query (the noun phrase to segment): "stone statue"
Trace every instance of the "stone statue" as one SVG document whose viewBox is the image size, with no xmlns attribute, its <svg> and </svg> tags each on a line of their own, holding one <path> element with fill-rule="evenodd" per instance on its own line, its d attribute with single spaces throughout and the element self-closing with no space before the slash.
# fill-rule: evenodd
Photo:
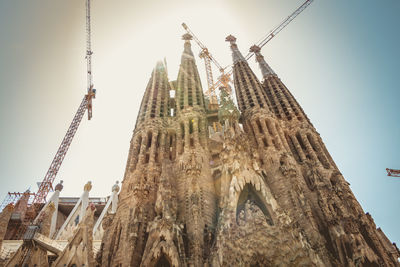
<svg viewBox="0 0 400 267">
<path fill-rule="evenodd" d="M 115 214 L 114 213 L 116 212 L 118 205 L 118 193 L 120 189 L 119 184 L 118 186 L 119 182 L 120 181 L 116 181 L 116 183 L 112 188 L 112 202 L 111 213 Z"/>
<path fill-rule="evenodd" d="M 93 182 L 89 181 L 84 185 L 84 191 L 85 191 L 89 192 L 92 188 L 92 183 Z"/>
<path fill-rule="evenodd" d="M 55 186 L 55 191 L 60 191 L 61 192 L 63 188 L 63 184 L 62 186 L 63 182 L 63 180 L 59 180 L 61 181 Z"/>
</svg>

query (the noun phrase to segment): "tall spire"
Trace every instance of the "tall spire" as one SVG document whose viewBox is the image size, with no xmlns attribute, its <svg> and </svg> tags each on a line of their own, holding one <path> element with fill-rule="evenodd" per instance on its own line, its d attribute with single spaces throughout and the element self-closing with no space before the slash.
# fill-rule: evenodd
<svg viewBox="0 0 400 267">
<path fill-rule="evenodd" d="M 156 118 L 162 118 L 168 116 L 168 106 L 169 94 L 170 86 L 168 80 L 166 67 L 162 61 L 158 61 L 154 69 L 153 69 L 151 77 L 149 81 L 144 95 L 142 101 L 136 124 L 137 125 L 143 122 L 147 119 Z"/>
<path fill-rule="evenodd" d="M 233 61 L 234 64 L 240 62 L 246 62 L 245 58 L 243 56 L 239 50 L 237 45 L 236 42 L 237 38 L 232 35 L 230 35 L 226 37 L 226 41 L 229 41 L 231 45 Z"/>
<path fill-rule="evenodd" d="M 170 115 L 170 101 L 169 94 L 171 88 L 168 79 L 166 66 L 163 61 L 158 61 L 152 72 L 151 77 L 146 88 L 141 104 L 137 119 L 134 133 L 132 138 L 124 180 L 135 170 L 137 166 L 143 166 L 149 163 L 152 164 L 160 162 L 163 155 L 161 148 L 161 143 L 166 134 L 162 131 L 163 125 L 162 120 Z"/>
<path fill-rule="evenodd" d="M 272 69 L 267 63 L 264 58 L 260 53 L 261 49 L 259 46 L 255 45 L 254 45 L 250 48 L 250 52 L 254 52 L 256 56 L 256 61 L 258 62 L 264 79 L 266 79 L 271 76 L 274 75 L 276 75 L 274 71 Z"/>
<path fill-rule="evenodd" d="M 213 234 L 212 226 L 215 221 L 216 202 L 215 197 L 215 189 L 210 168 L 208 164 L 211 160 L 207 139 L 207 115 L 205 111 L 204 97 L 198 71 L 193 54 L 190 41 L 193 37 L 189 34 L 185 34 L 182 38 L 185 42 L 179 71 L 177 80 L 176 101 L 177 112 L 176 121 L 176 136 L 177 160 L 176 181 L 178 196 L 178 213 L 177 217 L 184 227 L 183 230 L 188 241 L 187 246 L 188 266 L 204 266 L 203 261 L 208 252 L 206 249 L 207 241 L 205 237 Z"/>
<path fill-rule="evenodd" d="M 254 45 L 250 48 L 250 52 L 254 52 L 256 56 L 256 60 L 259 64 L 263 78 L 262 85 L 266 94 L 272 110 L 278 118 L 287 120 L 291 120 L 295 118 L 300 121 L 304 120 L 309 122 L 311 124 L 303 110 L 296 100 L 285 85 L 282 82 L 277 75 L 272 69 L 265 61 L 263 56 L 260 52 L 260 47 Z"/>
<path fill-rule="evenodd" d="M 239 50 L 234 36 L 230 35 L 226 37 L 226 41 L 230 42 L 232 52 L 233 64 L 233 72 L 235 89 L 238 102 L 239 106 L 239 109 L 243 112 L 254 107 L 265 108 L 263 109 L 269 110 L 269 103 L 266 95 L 259 81 L 256 76 L 250 68 L 247 62 Z"/>
<path fill-rule="evenodd" d="M 189 55 L 193 57 L 194 59 L 194 55 L 191 49 L 191 45 L 190 41 L 194 38 L 188 33 L 187 33 L 183 35 L 182 36 L 182 40 L 185 40 L 184 47 L 184 52 L 182 56 L 182 58 L 185 54 L 185 56 Z"/>
<path fill-rule="evenodd" d="M 177 97 L 177 112 L 184 109 L 188 107 L 195 107 L 195 106 L 204 108 L 204 98 L 200 79 L 197 67 L 195 61 L 194 55 L 191 49 L 191 45 L 190 41 L 193 37 L 187 33 L 182 36 L 182 40 L 185 40 L 184 46 L 184 50 L 181 58 L 181 62 L 177 80 L 176 99 Z"/>
</svg>

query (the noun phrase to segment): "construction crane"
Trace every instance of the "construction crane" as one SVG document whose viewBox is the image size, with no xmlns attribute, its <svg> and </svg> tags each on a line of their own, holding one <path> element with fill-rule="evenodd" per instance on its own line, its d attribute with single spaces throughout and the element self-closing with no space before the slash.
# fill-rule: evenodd
<svg viewBox="0 0 400 267">
<path fill-rule="evenodd" d="M 400 177 L 400 170 L 386 168 L 387 174 L 388 172 L 387 176 L 398 177 Z"/>
<path fill-rule="evenodd" d="M 315 0 L 307 0 L 289 16 L 285 19 L 276 27 L 265 36 L 262 38 L 260 40 L 257 44 L 257 46 L 261 48 L 264 46 L 280 32 L 292 21 L 303 11 Z M 229 70 L 228 71 L 219 77 L 218 81 L 211 87 L 214 91 L 215 90 L 221 86 L 221 85 L 226 87 L 226 81 L 231 81 L 230 77 L 233 71 L 232 66 L 233 65 L 230 65 L 222 69 L 227 70 Z M 249 60 L 254 54 L 253 52 L 249 52 L 244 59 Z"/>
<path fill-rule="evenodd" d="M 87 93 L 83 98 L 81 103 L 63 139 L 43 180 L 39 185 L 37 193 L 33 194 L 33 200 L 28 202 L 29 206 L 26 213 L 24 220 L 18 230 L 15 238 L 20 238 L 25 231 L 27 227 L 35 218 L 40 211 L 41 203 L 46 202 L 46 198 L 49 192 L 52 188 L 53 183 L 69 148 L 86 110 L 88 111 L 88 120 L 92 119 L 92 99 L 95 98 L 96 93 L 93 84 L 91 57 L 93 53 L 91 49 L 91 33 L 90 0 L 86 0 L 86 51 L 87 73 Z M 8 193 L 8 196 L 2 204 L 2 208 L 3 208 L 10 203 L 16 202 L 23 193 Z"/>
<path fill-rule="evenodd" d="M 87 72 L 87 90 L 86 101 L 86 105 L 88 112 L 88 119 L 89 121 L 92 117 L 92 99 L 95 98 L 96 93 L 96 89 L 94 89 L 92 71 L 92 66 L 91 61 L 93 52 L 91 48 L 91 26 L 90 5 L 90 0 L 86 0 L 86 50 Z"/>
<path fill-rule="evenodd" d="M 182 23 L 183 28 L 187 31 L 188 34 L 190 34 L 201 49 L 201 52 L 199 53 L 199 57 L 203 59 L 205 63 L 206 74 L 207 78 L 208 90 L 205 94 L 210 97 L 210 103 L 213 104 L 218 104 L 217 99 L 215 93 L 213 77 L 211 65 L 211 61 L 215 64 L 223 76 L 224 72 L 224 69 L 218 62 L 211 54 L 208 49 L 197 37 L 189 28 L 185 23 Z"/>
</svg>

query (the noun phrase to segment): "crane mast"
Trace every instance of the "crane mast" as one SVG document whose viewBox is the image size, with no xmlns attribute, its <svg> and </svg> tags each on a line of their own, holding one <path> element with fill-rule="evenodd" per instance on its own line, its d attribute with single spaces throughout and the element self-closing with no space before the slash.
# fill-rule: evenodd
<svg viewBox="0 0 400 267">
<path fill-rule="evenodd" d="M 86 50 L 87 72 L 87 96 L 86 94 L 87 101 L 86 106 L 87 104 L 88 115 L 88 119 L 89 121 L 92 117 L 92 99 L 95 98 L 96 91 L 93 87 L 92 66 L 91 61 L 93 52 L 91 48 L 91 26 L 90 5 L 90 0 L 86 0 Z"/>
<path fill-rule="evenodd" d="M 208 49 L 204 49 L 200 54 L 199 56 L 204 59 L 206 72 L 208 88 L 208 95 L 212 94 L 212 87 L 214 83 L 213 78 L 212 72 L 211 63 L 208 52 Z"/>
<path fill-rule="evenodd" d="M 33 202 L 33 204 L 38 203 L 45 203 L 48 192 L 52 189 L 52 185 L 64 159 L 67 152 L 72 142 L 74 136 L 79 126 L 86 109 L 87 105 L 87 97 L 85 96 L 82 101 L 73 119 L 61 144 L 58 149 L 48 170 L 43 180 L 40 184 L 38 192 L 35 195 Z"/>
<path fill-rule="evenodd" d="M 307 0 L 297 9 L 289 16 L 284 20 L 268 34 L 257 43 L 257 46 L 261 48 L 265 45 L 281 31 L 292 21 L 303 11 L 315 0 Z M 251 52 L 250 52 L 245 56 L 246 60 L 248 60 L 255 54 Z"/>
<path fill-rule="evenodd" d="M 88 111 L 88 119 L 92 119 L 92 99 L 95 98 L 96 91 L 93 87 L 92 67 L 91 58 L 93 53 L 91 49 L 91 38 L 90 5 L 90 0 L 86 0 L 86 51 L 87 73 L 87 94 L 85 94 L 71 123 L 63 139 L 43 180 L 39 185 L 38 193 L 29 194 L 33 196 L 33 200 L 28 202 L 30 205 L 27 211 L 24 219 L 14 237 L 16 239 L 20 238 L 25 231 L 28 225 L 33 222 L 33 221 L 39 212 L 41 205 L 39 204 L 46 202 L 46 198 L 52 187 L 54 181 L 78 128 L 87 109 Z M 11 193 L 9 192 L 7 197 L 3 202 L 1 206 L 3 208 L 10 203 L 14 203 L 25 193 Z"/>
<path fill-rule="evenodd" d="M 93 53 L 91 49 L 91 34 L 90 11 L 90 0 L 86 0 L 86 50 L 87 72 L 87 94 L 83 98 L 62 142 L 55 155 L 47 173 L 45 177 L 41 183 L 38 191 L 35 195 L 33 202 L 33 204 L 37 203 L 41 203 L 45 202 L 48 192 L 52 189 L 52 185 L 59 170 L 75 134 L 81 122 L 86 109 L 88 110 L 88 119 L 90 120 L 92 116 L 92 100 L 95 96 L 95 90 L 93 87 L 93 83 L 91 67 L 91 56 Z"/>
</svg>

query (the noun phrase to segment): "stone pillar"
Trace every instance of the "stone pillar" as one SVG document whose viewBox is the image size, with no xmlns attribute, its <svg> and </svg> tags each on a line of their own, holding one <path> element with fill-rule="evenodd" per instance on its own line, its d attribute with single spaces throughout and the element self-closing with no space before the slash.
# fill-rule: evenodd
<svg viewBox="0 0 400 267">
<path fill-rule="evenodd" d="M 84 187 L 84 192 L 81 198 L 82 200 L 80 213 L 79 217 L 79 221 L 80 223 L 83 219 L 86 212 L 87 208 L 89 204 L 89 193 L 92 187 L 92 184 L 90 180 Z"/>
<path fill-rule="evenodd" d="M 54 203 L 54 207 L 55 209 L 52 216 L 50 227 L 50 232 L 49 237 L 52 237 L 54 234 L 56 230 L 57 219 L 58 211 L 59 196 L 61 191 L 62 191 L 63 187 L 62 185 L 63 181 L 61 180 L 59 184 L 56 185 L 54 194 L 53 195 L 49 201 L 50 203 L 50 201 Z"/>
</svg>

